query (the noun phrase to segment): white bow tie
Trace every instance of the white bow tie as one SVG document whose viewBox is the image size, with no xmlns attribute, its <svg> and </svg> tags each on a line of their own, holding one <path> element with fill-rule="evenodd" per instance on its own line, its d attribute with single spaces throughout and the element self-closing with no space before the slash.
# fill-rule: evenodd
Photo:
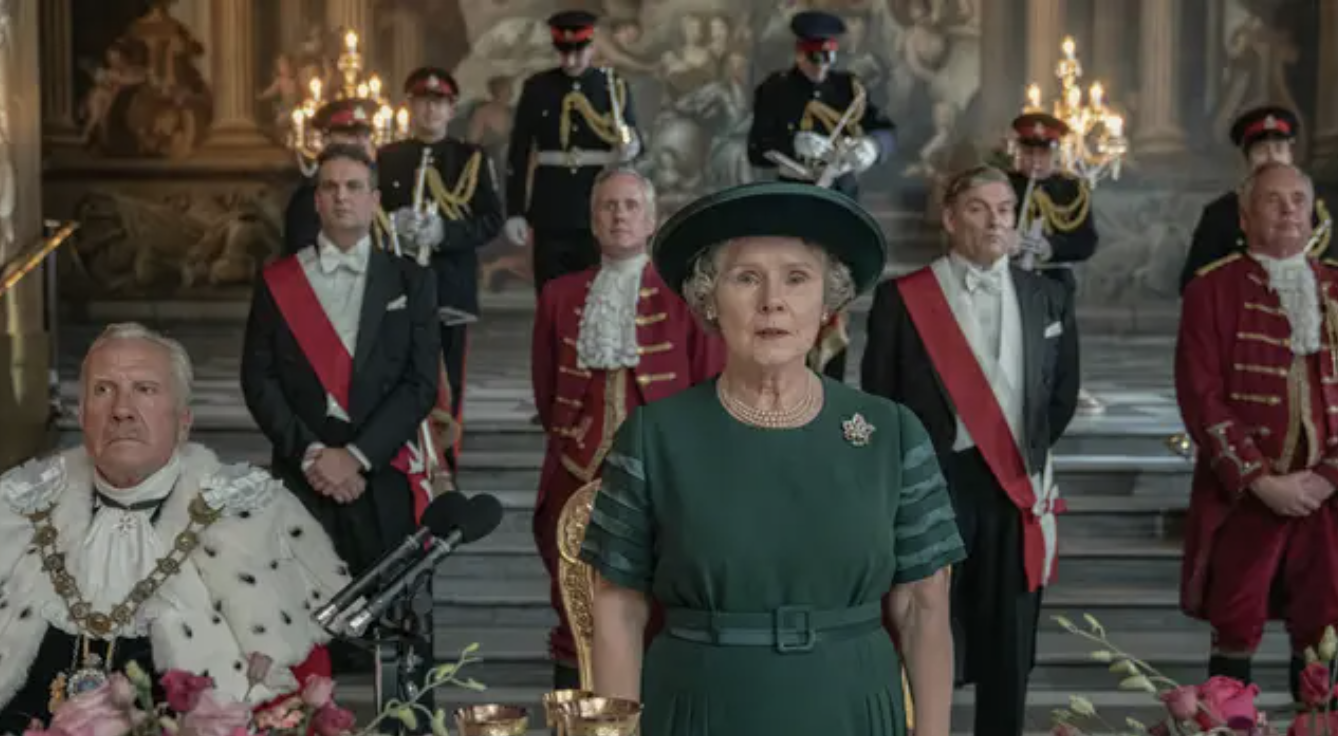
<svg viewBox="0 0 1338 736">
<path fill-rule="evenodd" d="M 330 274 L 341 268 L 345 268 L 355 274 L 362 274 L 366 268 L 365 259 L 354 249 L 346 252 L 342 252 L 334 248 L 322 248 L 320 254 L 321 269 L 323 273 Z"/>
<path fill-rule="evenodd" d="M 967 269 L 965 276 L 965 283 L 968 293 L 973 293 L 982 289 L 989 293 L 999 293 L 1001 288 L 1003 272 L 994 270 L 984 271 L 973 269 Z"/>
</svg>

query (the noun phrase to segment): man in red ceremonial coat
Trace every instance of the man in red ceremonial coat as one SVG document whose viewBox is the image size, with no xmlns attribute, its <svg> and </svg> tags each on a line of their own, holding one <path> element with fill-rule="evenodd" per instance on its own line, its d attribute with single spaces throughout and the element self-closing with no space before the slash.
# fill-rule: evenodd
<svg viewBox="0 0 1338 736">
<path fill-rule="evenodd" d="M 862 364 L 862 388 L 906 405 L 919 417 L 931 437 L 950 492 L 969 558 L 952 572 L 952 613 L 959 682 L 976 684 L 975 736 L 1018 736 L 1023 732 L 1027 685 L 1034 658 L 1042 588 L 1053 579 L 1057 549 L 1056 513 L 1062 510 L 1054 482 L 1050 451 L 1075 412 L 1079 384 L 1078 339 L 1070 293 L 1063 284 L 1010 264 L 1010 253 L 1017 249 L 1016 195 L 1005 172 L 981 166 L 955 175 L 944 193 L 943 224 L 949 238 L 949 253 L 923 269 L 878 287 L 868 319 L 868 342 Z"/>
<path fill-rule="evenodd" d="M 434 281 L 426 268 L 371 246 L 370 228 L 377 203 L 376 166 L 364 149 L 348 146 L 329 146 L 319 159 L 316 202 L 323 226 L 315 244 L 268 265 L 256 286 L 246 330 L 242 366 L 242 387 L 248 408 L 273 447 L 271 471 L 302 501 L 332 537 L 336 549 L 356 576 L 368 568 L 388 549 L 412 533 L 430 495 L 426 459 L 416 438 L 439 393 L 440 337 Z"/>
<path fill-rule="evenodd" d="M 532 376 L 537 411 L 548 438 L 534 521 L 535 539 L 552 581 L 551 597 L 560 622 L 550 636 L 550 650 L 555 662 L 555 686 L 560 689 L 578 686 L 575 648 L 557 582 L 557 521 L 566 502 L 581 487 L 600 476 L 601 464 L 619 425 L 635 407 L 669 396 L 717 374 L 723 366 L 723 344 L 697 324 L 683 301 L 667 287 L 648 261 L 647 245 L 656 223 L 653 184 L 630 168 L 614 168 L 597 176 L 591 202 L 593 229 L 602 253 L 602 266 L 556 278 L 544 287 L 538 305 L 533 337 Z"/>
<path fill-rule="evenodd" d="M 1213 631 L 1210 673 L 1250 681 L 1250 662 L 1270 616 L 1286 620 L 1293 652 L 1292 689 L 1296 695 L 1305 647 L 1317 645 L 1326 626 L 1338 622 L 1338 512 L 1331 501 L 1338 478 L 1338 367 L 1334 364 L 1338 324 L 1338 275 L 1307 257 L 1314 193 L 1310 179 L 1289 163 L 1269 163 L 1254 171 L 1240 189 L 1241 220 L 1248 251 L 1227 256 L 1186 285 L 1176 358 L 1176 394 L 1186 427 L 1198 448 L 1187 527 L 1182 582 L 1182 607 L 1189 616 L 1209 622 Z"/>
</svg>

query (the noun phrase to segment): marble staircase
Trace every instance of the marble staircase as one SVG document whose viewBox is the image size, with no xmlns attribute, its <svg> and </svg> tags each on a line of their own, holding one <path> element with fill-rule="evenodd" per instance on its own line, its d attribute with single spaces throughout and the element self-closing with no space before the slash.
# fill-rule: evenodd
<svg viewBox="0 0 1338 736">
<path fill-rule="evenodd" d="M 1168 452 L 1163 440 L 1181 428 L 1170 383 L 1171 340 L 1155 337 L 1086 339 L 1083 348 L 1086 387 L 1108 404 L 1104 414 L 1077 417 L 1056 451 L 1059 481 L 1070 510 L 1062 519 L 1058 582 L 1045 593 L 1037 667 L 1029 696 L 1029 731 L 1048 731 L 1052 710 L 1067 706 L 1070 693 L 1090 698 L 1112 724 L 1129 717 L 1152 723 L 1161 711 L 1147 696 L 1117 691 L 1118 677 L 1091 658 L 1087 643 L 1061 630 L 1051 619 L 1060 614 L 1077 621 L 1087 612 L 1101 620 L 1117 643 L 1178 682 L 1200 682 L 1206 675 L 1207 629 L 1180 614 L 1177 602 L 1181 525 L 1187 502 L 1191 463 Z M 470 642 L 479 642 L 484 660 L 471 674 L 489 686 L 488 694 L 446 693 L 445 702 L 503 702 L 529 706 L 533 725 L 541 725 L 540 695 L 550 687 L 551 666 L 546 657 L 545 633 L 555 620 L 548 603 L 547 582 L 529 531 L 541 458 L 542 436 L 528 421 L 533 411 L 528 388 L 528 318 L 505 315 L 486 319 L 472 336 L 460 483 L 464 491 L 496 493 L 507 509 L 503 523 L 493 535 L 456 553 L 439 568 L 435 582 L 438 655 L 448 657 Z M 159 324 L 187 344 L 198 365 L 195 436 L 228 459 L 265 462 L 268 449 L 243 406 L 236 377 L 241 343 L 240 324 Z M 1265 694 L 1261 702 L 1277 707 L 1286 700 L 1286 644 L 1281 631 L 1271 627 L 1255 669 Z M 62 425 L 64 442 L 74 441 L 73 403 L 77 398 L 77 361 L 93 330 L 71 324 L 63 332 L 62 388 L 68 411 Z M 970 732 L 973 698 L 969 688 L 956 694 L 953 731 Z M 851 367 L 852 381 L 862 341 L 857 323 Z M 354 688 L 355 697 L 367 697 L 367 688 Z"/>
</svg>

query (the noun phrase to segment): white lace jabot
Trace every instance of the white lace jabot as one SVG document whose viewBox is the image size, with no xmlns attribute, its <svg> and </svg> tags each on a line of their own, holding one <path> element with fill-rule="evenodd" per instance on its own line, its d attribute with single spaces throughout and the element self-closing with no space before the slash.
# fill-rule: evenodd
<svg viewBox="0 0 1338 736">
<path fill-rule="evenodd" d="M 581 320 L 577 345 L 578 367 L 605 370 L 636 366 L 639 362 L 636 321 L 638 299 L 643 271 L 648 262 L 648 255 L 643 254 L 620 260 L 605 260 L 588 293 Z"/>
<path fill-rule="evenodd" d="M 1291 342 L 1292 350 L 1296 355 L 1310 355 L 1319 351 L 1322 316 L 1316 277 L 1305 253 L 1301 252 L 1291 257 L 1279 259 L 1256 253 L 1249 254 L 1268 272 L 1270 288 L 1278 294 L 1280 302 L 1292 328 Z"/>
<path fill-rule="evenodd" d="M 130 510 L 99 503 L 83 540 L 62 540 L 67 551 L 70 569 L 84 598 L 96 611 L 105 612 L 124 601 L 134 586 L 151 574 L 157 561 L 170 548 L 159 537 L 152 523 L 152 510 Z M 95 471 L 93 478 L 94 488 L 104 497 L 127 507 L 145 502 L 163 500 L 173 491 L 181 474 L 181 460 L 175 453 L 168 464 L 136 486 L 122 489 L 113 486 Z M 47 616 L 50 622 L 68 631 L 68 612 L 62 609 Z M 131 627 L 138 634 L 144 630 L 141 620 Z"/>
</svg>

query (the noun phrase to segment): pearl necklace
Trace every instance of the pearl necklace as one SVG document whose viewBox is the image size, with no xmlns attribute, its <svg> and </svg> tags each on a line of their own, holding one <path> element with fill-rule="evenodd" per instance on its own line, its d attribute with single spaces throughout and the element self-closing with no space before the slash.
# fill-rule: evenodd
<svg viewBox="0 0 1338 736">
<path fill-rule="evenodd" d="M 731 416 L 743 423 L 766 429 L 778 429 L 795 428 L 805 425 L 817 416 L 823 404 L 823 394 L 820 381 L 810 372 L 808 376 L 808 383 L 805 393 L 793 407 L 777 410 L 768 410 L 758 409 L 729 393 L 722 378 L 717 381 L 717 394 L 723 406 Z"/>
</svg>

